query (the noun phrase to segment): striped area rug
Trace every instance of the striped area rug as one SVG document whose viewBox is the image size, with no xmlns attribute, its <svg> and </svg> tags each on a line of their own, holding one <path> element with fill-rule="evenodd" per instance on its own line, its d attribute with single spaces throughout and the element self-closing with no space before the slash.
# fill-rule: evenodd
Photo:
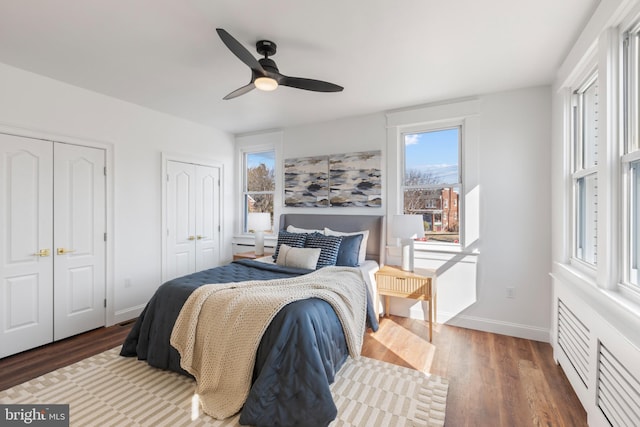
<svg viewBox="0 0 640 427">
<path fill-rule="evenodd" d="M 47 374 L 4 391 L 0 391 L 0 404 L 70 404 L 70 421 L 72 426 L 213 426 L 217 427 L 238 426 L 239 415 L 220 421 L 199 412 L 199 406 L 193 392 L 195 385 L 193 380 L 178 374 L 153 368 L 138 359 L 119 357 L 119 347 Z M 448 382 L 443 378 L 368 358 L 362 357 L 358 361 L 349 358 L 336 377 L 332 390 L 339 416 L 330 426 L 443 426 Z"/>
</svg>

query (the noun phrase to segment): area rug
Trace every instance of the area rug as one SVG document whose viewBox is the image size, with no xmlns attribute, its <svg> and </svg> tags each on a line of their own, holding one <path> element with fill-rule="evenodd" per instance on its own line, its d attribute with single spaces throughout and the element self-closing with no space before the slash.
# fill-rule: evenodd
<svg viewBox="0 0 640 427">
<path fill-rule="evenodd" d="M 0 392 L 0 404 L 69 404 L 71 426 L 213 426 L 217 427 L 238 426 L 239 415 L 220 421 L 200 412 L 194 396 L 195 381 L 178 374 L 153 368 L 134 358 L 119 357 L 119 347 L 105 352 Z M 444 378 L 372 359 L 362 357 L 357 360 L 349 358 L 336 377 L 332 391 L 339 415 L 330 426 L 443 426 L 448 383 Z"/>
</svg>

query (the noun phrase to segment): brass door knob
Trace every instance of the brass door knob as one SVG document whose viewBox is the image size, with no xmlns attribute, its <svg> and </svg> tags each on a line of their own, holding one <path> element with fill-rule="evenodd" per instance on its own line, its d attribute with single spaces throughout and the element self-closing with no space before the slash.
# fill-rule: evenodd
<svg viewBox="0 0 640 427">
<path fill-rule="evenodd" d="M 75 252 L 75 250 L 68 249 L 62 248 L 57 248 L 57 255 L 63 255 L 69 253 Z"/>
<path fill-rule="evenodd" d="M 196 237 L 194 236 L 189 236 L 188 239 L 189 240 L 191 241 L 196 239 Z"/>
<path fill-rule="evenodd" d="M 34 254 L 32 255 L 42 257 L 46 257 L 50 256 L 50 250 L 48 249 L 42 249 L 37 253 Z"/>
</svg>

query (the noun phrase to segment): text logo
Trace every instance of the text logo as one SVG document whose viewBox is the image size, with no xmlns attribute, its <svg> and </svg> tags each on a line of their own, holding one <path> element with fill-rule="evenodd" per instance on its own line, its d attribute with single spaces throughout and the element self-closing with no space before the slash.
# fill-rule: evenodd
<svg viewBox="0 0 640 427">
<path fill-rule="evenodd" d="M 4 427 L 21 426 L 56 427 L 69 427 L 69 404 L 63 404 L 41 405 L 19 404 L 0 404 L 0 426 Z"/>
</svg>

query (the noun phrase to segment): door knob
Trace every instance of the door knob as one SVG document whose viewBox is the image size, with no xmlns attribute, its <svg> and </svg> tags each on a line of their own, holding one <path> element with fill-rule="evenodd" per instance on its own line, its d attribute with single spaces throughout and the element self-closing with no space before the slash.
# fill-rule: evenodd
<svg viewBox="0 0 640 427">
<path fill-rule="evenodd" d="M 204 236 L 198 235 L 197 238 L 197 240 L 200 240 L 206 238 L 206 236 Z"/>
<path fill-rule="evenodd" d="M 192 241 L 190 240 L 194 240 L 197 238 L 194 236 L 190 236 L 189 235 L 188 240 Z"/>
<path fill-rule="evenodd" d="M 37 253 L 33 254 L 34 256 L 45 257 L 50 256 L 50 250 L 48 249 L 42 249 Z"/>
<path fill-rule="evenodd" d="M 68 253 L 75 252 L 75 250 L 68 249 L 62 248 L 57 248 L 57 255 L 63 255 Z"/>
</svg>

